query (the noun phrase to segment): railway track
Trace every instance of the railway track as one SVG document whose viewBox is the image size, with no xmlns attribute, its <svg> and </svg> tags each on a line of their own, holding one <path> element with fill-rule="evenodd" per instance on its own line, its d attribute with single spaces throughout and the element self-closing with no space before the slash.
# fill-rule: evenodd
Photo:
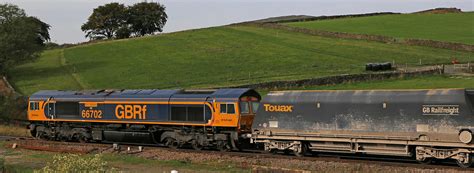
<svg viewBox="0 0 474 173">
<path fill-rule="evenodd" d="M 238 157 L 249 159 L 277 159 L 290 160 L 313 161 L 331 162 L 353 164 L 369 164 L 377 166 L 387 166 L 408 168 L 429 169 L 443 170 L 446 169 L 460 171 L 474 171 L 474 168 L 460 168 L 453 162 L 442 162 L 428 165 L 419 163 L 414 160 L 404 158 L 394 157 L 389 158 L 385 157 L 369 156 L 363 156 L 348 154 L 317 153 L 317 156 L 309 155 L 303 157 L 299 157 L 287 154 L 276 154 L 268 153 L 258 150 L 248 150 L 229 152 L 225 152 L 210 150 L 194 150 L 190 148 L 173 149 L 162 146 L 143 144 L 124 144 L 114 145 L 111 143 L 80 143 L 74 142 L 44 141 L 31 138 L 23 138 L 4 136 L 0 136 L 0 140 L 7 140 L 9 145 L 16 144 L 16 147 L 32 150 L 36 150 L 67 153 L 79 153 L 83 154 L 92 153 L 99 153 L 108 152 L 112 153 L 135 154 L 145 152 L 154 152 L 158 153 L 161 151 L 188 153 L 196 154 Z M 143 151 L 138 150 L 139 145 L 145 148 Z"/>
</svg>

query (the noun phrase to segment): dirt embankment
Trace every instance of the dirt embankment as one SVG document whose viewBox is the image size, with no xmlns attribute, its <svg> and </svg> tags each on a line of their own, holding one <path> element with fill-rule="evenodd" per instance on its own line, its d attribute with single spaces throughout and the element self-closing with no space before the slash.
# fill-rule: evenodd
<svg viewBox="0 0 474 173">
<path fill-rule="evenodd" d="M 393 12 L 377 12 L 373 13 L 353 14 L 341 15 L 321 16 L 299 15 L 291 15 L 285 16 L 271 17 L 263 19 L 251 21 L 244 22 L 240 23 L 235 23 L 237 24 L 254 23 L 278 23 L 299 22 L 308 21 L 323 20 L 327 20 L 344 18 L 363 17 L 373 16 L 384 15 L 388 15 L 401 14 L 403 13 Z M 411 13 L 413 14 L 424 13 L 436 14 L 455 13 L 462 13 L 462 10 L 457 8 L 433 8 L 435 9 L 430 9 Z"/>
<path fill-rule="evenodd" d="M 15 122 L 16 124 L 19 122 L 23 122 L 26 118 L 27 101 L 28 101 L 27 97 L 25 97 L 16 92 L 13 87 L 12 87 L 4 76 L 0 76 L 0 123 L 9 122 Z"/>
<path fill-rule="evenodd" d="M 342 15 L 322 16 L 318 16 L 298 15 L 293 15 L 276 17 L 272 17 L 264 19 L 252 21 L 244 22 L 245 23 L 278 23 L 299 22 L 308 21 L 323 20 L 338 19 L 342 18 L 363 17 L 372 16 L 383 15 L 387 15 L 400 14 L 402 13 L 386 12 L 376 12 L 378 13 L 374 13 L 354 14 Z"/>
<path fill-rule="evenodd" d="M 455 8 L 437 8 L 433 9 L 425 10 L 417 12 L 416 12 L 413 14 L 422 13 L 439 14 L 452 13 L 461 13 L 462 11 L 461 9 Z"/>
<path fill-rule="evenodd" d="M 5 76 L 0 76 L 0 96 L 10 96 L 16 94 L 16 93 L 13 87 L 10 85 Z"/>
</svg>

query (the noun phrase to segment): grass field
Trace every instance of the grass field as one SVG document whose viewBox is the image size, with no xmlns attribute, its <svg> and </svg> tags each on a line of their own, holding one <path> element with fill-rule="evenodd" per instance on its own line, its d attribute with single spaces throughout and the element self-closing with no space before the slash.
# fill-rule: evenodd
<svg viewBox="0 0 474 173">
<path fill-rule="evenodd" d="M 50 50 L 44 52 L 39 60 L 33 63 L 26 64 L 14 69 L 10 74 L 11 80 L 11 84 L 17 89 L 21 92 L 26 94 L 30 94 L 35 91 L 42 89 L 70 89 L 72 90 L 81 88 L 79 84 L 74 79 L 70 70 L 68 66 L 62 64 L 61 61 L 64 61 L 62 57 L 62 50 Z"/>
<path fill-rule="evenodd" d="M 465 13 L 432 14 L 413 14 L 389 15 L 366 17 L 347 18 L 331 20 L 326 20 L 302 22 L 287 23 L 291 26 L 322 30 L 343 32 L 365 34 L 370 34 L 390 36 L 398 38 L 412 38 L 436 40 L 442 41 L 455 42 L 470 44 L 474 44 L 474 12 L 469 12 Z"/>
<path fill-rule="evenodd" d="M 0 125 L 0 136 L 7 136 L 24 137 L 31 137 L 29 130 L 24 126 L 5 125 Z"/>
<path fill-rule="evenodd" d="M 204 161 L 201 163 L 192 163 L 180 160 L 160 160 L 151 158 L 147 159 L 139 156 L 120 154 L 109 154 L 102 154 L 101 161 L 105 161 L 107 167 L 114 168 L 115 172 L 171 172 L 171 170 L 177 170 L 180 172 L 251 172 L 251 170 L 237 167 L 235 163 L 226 163 L 208 162 Z M 0 161 L 4 160 L 5 164 L 0 166 L 4 166 L 6 172 L 11 172 L 32 173 L 41 170 L 48 162 L 52 162 L 55 155 L 60 155 L 65 156 L 65 153 L 58 153 L 43 151 L 38 151 L 19 149 L 12 149 L 6 145 L 6 142 L 0 140 Z M 94 156 L 94 154 L 85 154 L 80 156 L 81 159 L 89 158 Z M 81 163 L 85 165 L 78 165 L 74 167 L 86 166 L 91 163 Z M 60 165 L 63 164 L 67 165 L 69 163 L 65 163 L 61 160 L 64 163 L 55 163 Z"/>
<path fill-rule="evenodd" d="M 365 63 L 370 62 L 377 62 L 394 61 L 400 64 L 418 64 L 420 60 L 424 64 L 449 63 L 453 56 L 462 61 L 472 60 L 473 53 L 460 52 L 441 49 L 393 44 L 386 44 L 363 41 L 326 38 L 284 31 L 245 26 L 227 26 L 187 31 L 135 39 L 114 41 L 81 46 L 65 49 L 63 54 L 61 50 L 46 51 L 39 61 L 19 66 L 10 72 L 11 79 L 17 89 L 22 93 L 28 95 L 38 90 L 51 89 L 58 89 L 149 88 L 196 88 L 219 87 L 278 80 L 293 80 L 331 75 L 355 73 L 363 72 Z"/>
</svg>

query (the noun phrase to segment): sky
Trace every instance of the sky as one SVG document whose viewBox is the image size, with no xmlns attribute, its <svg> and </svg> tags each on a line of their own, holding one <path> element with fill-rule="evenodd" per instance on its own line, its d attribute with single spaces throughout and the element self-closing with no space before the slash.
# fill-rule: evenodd
<svg viewBox="0 0 474 173">
<path fill-rule="evenodd" d="M 191 29 L 223 25 L 245 21 L 287 15 L 310 15 L 314 16 L 352 14 L 378 12 L 399 12 L 406 13 L 441 7 L 454 7 L 462 9 L 464 11 L 473 11 L 474 7 L 474 0 L 148 0 L 148 2 L 159 2 L 165 6 L 168 17 L 168 21 L 164 28 L 164 32 L 172 32 Z M 80 28 L 82 24 L 86 22 L 93 9 L 101 5 L 112 2 L 118 2 L 127 5 L 131 5 L 145 0 L 0 0 L 0 3 L 9 3 L 14 4 L 25 10 L 28 15 L 37 17 L 52 26 L 50 31 L 51 41 L 58 43 L 77 43 L 87 41 L 84 33 Z"/>
</svg>

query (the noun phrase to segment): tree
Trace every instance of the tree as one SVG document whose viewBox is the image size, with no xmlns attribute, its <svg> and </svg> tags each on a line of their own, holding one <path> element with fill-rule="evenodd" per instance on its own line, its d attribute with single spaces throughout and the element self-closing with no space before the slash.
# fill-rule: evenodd
<svg viewBox="0 0 474 173">
<path fill-rule="evenodd" d="M 15 5 L 7 4 L 0 4 L 0 73 L 5 73 L 12 67 L 27 62 L 32 61 L 39 57 L 40 52 L 45 48 L 45 42 L 50 41 L 49 31 L 50 25 L 49 25 L 34 17 L 27 16 L 22 9 Z"/>
<path fill-rule="evenodd" d="M 142 36 L 156 33 L 157 32 L 162 32 L 162 29 L 167 21 L 167 15 L 165 12 L 165 7 L 159 3 L 151 2 L 142 2 L 126 8 L 123 4 L 115 3 L 111 3 L 100 6 L 94 9 L 93 12 L 86 23 L 81 26 L 82 31 L 86 32 L 85 36 L 90 38 L 92 40 L 109 39 L 116 38 L 120 39 L 123 38 L 127 38 L 133 35 L 138 36 Z"/>
<path fill-rule="evenodd" d="M 129 27 L 125 26 L 121 27 L 121 28 L 117 30 L 116 34 L 116 38 L 119 39 L 129 38 L 131 35 L 131 31 Z"/>
<path fill-rule="evenodd" d="M 127 21 L 130 26 L 131 30 L 135 35 L 142 36 L 150 34 L 153 34 L 157 32 L 162 32 L 162 28 L 163 28 L 167 21 L 167 15 L 165 12 L 165 7 L 159 3 L 153 2 L 142 2 L 133 5 L 129 8 L 128 12 L 129 16 Z"/>
<path fill-rule="evenodd" d="M 110 39 L 115 37 L 117 31 L 122 27 L 126 26 L 126 8 L 123 4 L 115 3 L 109 3 L 98 7 L 94 9 L 92 14 L 88 19 L 88 21 L 81 26 L 82 31 L 86 32 L 86 37 L 93 39 L 98 39 L 105 38 Z"/>
<path fill-rule="evenodd" d="M 20 9 L 18 6 L 10 4 L 0 4 L 0 24 L 4 23 L 11 20 L 15 18 L 22 17 L 26 17 L 26 15 L 23 9 Z"/>
</svg>

